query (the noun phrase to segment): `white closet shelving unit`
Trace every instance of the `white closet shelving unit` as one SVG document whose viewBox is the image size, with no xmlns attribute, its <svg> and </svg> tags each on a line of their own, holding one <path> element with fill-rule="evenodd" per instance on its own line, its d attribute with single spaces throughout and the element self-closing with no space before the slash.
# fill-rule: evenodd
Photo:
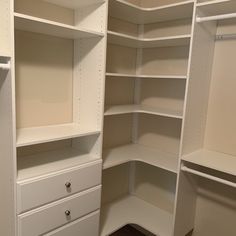
<svg viewBox="0 0 236 236">
<path fill-rule="evenodd" d="M 108 236 L 129 223 L 141 230 L 147 235 L 168 236 L 235 236 L 236 202 L 236 119 L 235 104 L 236 6 L 236 0 L 43 0 L 0 0 L 0 177 L 1 193 L 0 236 L 79 236 Z"/>
<path fill-rule="evenodd" d="M 131 2 L 115 0 L 109 2 L 108 36 L 106 83 L 103 164 L 104 171 L 103 180 L 101 235 L 109 235 L 127 224 L 135 224 L 156 235 L 172 235 L 175 192 L 177 177 L 181 132 L 186 84 L 188 79 L 189 49 L 191 38 L 192 18 L 194 1 L 174 1 L 170 4 L 160 1 L 135 1 Z"/>
<path fill-rule="evenodd" d="M 1 168 L 1 186 L 6 186 L 6 196 L 1 197 L 1 207 L 3 211 L 3 216 L 0 220 L 0 235 L 12 236 L 41 235 L 45 234 L 56 235 L 77 235 L 79 231 L 81 235 L 98 235 L 99 227 L 101 188 L 101 155 L 103 112 L 103 102 L 105 71 L 106 43 L 106 31 L 108 3 L 103 0 L 80 1 L 68 0 L 15 0 L 7 1 L 0 1 L 1 26 L 0 31 L 0 63 L 1 89 L 0 93 L 1 111 L 1 132 L 5 133 L 6 137 L 0 141 L 1 153 L 1 159 L 7 171 Z"/>
</svg>

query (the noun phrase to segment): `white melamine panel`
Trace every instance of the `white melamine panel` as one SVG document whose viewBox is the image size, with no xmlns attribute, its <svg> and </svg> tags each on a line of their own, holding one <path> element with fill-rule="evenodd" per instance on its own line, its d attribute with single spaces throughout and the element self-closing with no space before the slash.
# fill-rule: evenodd
<svg viewBox="0 0 236 236">
<path fill-rule="evenodd" d="M 236 176 L 236 168 L 235 170 L 236 162 L 236 157 L 231 155 L 228 155 L 223 153 L 202 149 L 189 154 L 182 157 L 183 160 L 199 165 L 213 169 L 229 174 Z"/>
<path fill-rule="evenodd" d="M 166 37 L 152 38 L 142 38 L 131 36 L 124 34 L 111 31 L 108 31 L 108 41 L 109 43 L 121 45 L 134 48 L 149 48 L 160 47 L 177 46 L 188 45 L 190 42 L 190 35 L 183 35 Z"/>
<path fill-rule="evenodd" d="M 136 224 L 158 236 L 171 236 L 172 227 L 173 219 L 171 214 L 144 201 L 134 196 L 128 196 L 123 198 L 116 200 L 103 206 L 101 216 L 102 217 L 101 222 L 101 236 L 107 236 L 113 233 L 117 230 L 128 224 Z"/>
<path fill-rule="evenodd" d="M 0 56 L 5 56 L 10 57 L 11 55 L 11 41 L 12 43 L 11 36 L 11 26 L 10 28 L 11 22 L 11 17 L 10 19 L 11 13 L 11 1 L 7 0 L 1 0 L 0 5 Z"/>
<path fill-rule="evenodd" d="M 24 212 L 31 209 L 48 203 L 84 190 L 95 186 L 101 184 L 101 161 L 99 161 L 86 164 L 61 171 L 62 172 L 51 173 L 47 175 L 34 178 L 17 182 L 18 211 L 18 213 Z M 68 187 L 65 185 L 69 183 L 71 185 Z M 50 192 L 47 191 L 50 189 Z"/>
<path fill-rule="evenodd" d="M 148 79 L 152 78 L 150 79 L 181 79 L 186 80 L 187 76 L 185 75 L 180 76 L 168 75 L 145 75 L 131 74 L 115 73 L 106 73 L 106 76 L 108 76 L 112 78 L 113 77 L 118 77 L 133 78 Z"/>
<path fill-rule="evenodd" d="M 108 149 L 104 149 L 103 154 L 103 161 L 104 159 L 103 168 L 105 169 L 109 168 L 126 163 L 134 161 L 146 163 L 167 170 L 171 172 L 177 173 L 178 161 L 178 156 L 170 153 L 160 151 L 157 149 L 147 147 L 142 145 L 136 144 L 127 144 L 129 145 L 125 145 L 112 148 Z"/>
<path fill-rule="evenodd" d="M 47 126 L 38 127 L 26 128 L 18 129 L 17 132 L 17 146 L 19 147 L 48 142 L 78 137 L 86 136 L 100 133 L 100 131 L 94 128 L 94 129 L 90 128 L 82 127 L 75 123 L 68 123 L 70 124 L 66 124 Z"/>
<path fill-rule="evenodd" d="M 132 23 L 141 24 L 157 22 L 171 20 L 187 18 L 192 16 L 193 8 L 193 1 L 191 0 L 158 7 L 148 8 L 139 7 L 133 4 L 127 3 L 126 1 L 122 0 L 114 0 L 116 1 L 112 1 L 109 7 L 110 16 L 125 20 Z"/>
<path fill-rule="evenodd" d="M 37 236 L 48 232 L 72 221 L 87 214 L 100 208 L 100 201 L 101 187 L 99 186 L 94 188 L 93 188 L 83 192 L 53 203 L 46 205 L 42 207 L 20 215 L 18 217 L 18 226 L 19 236 Z M 66 211 L 70 211 L 70 215 L 66 215 Z"/>
<path fill-rule="evenodd" d="M 90 214 L 73 222 L 62 227 L 56 230 L 44 235 L 45 236 L 66 236 L 64 235 L 71 236 L 98 236 L 99 234 L 99 220 L 100 212 L 98 211 L 95 212 Z"/>
<path fill-rule="evenodd" d="M 23 14 L 18 13 L 14 13 L 15 23 L 15 28 L 19 30 L 27 31 L 49 35 L 65 38 L 74 39 L 82 38 L 99 37 L 103 36 L 103 34 L 99 32 L 94 31 L 83 28 L 76 27 L 44 19 Z"/>
<path fill-rule="evenodd" d="M 75 0 L 42 0 L 44 1 L 55 4 L 56 5 L 62 6 L 67 8 L 76 9 L 82 7 L 89 6 L 87 5 L 102 3 L 106 1 L 104 0 L 79 0 L 81 1 Z"/>
<path fill-rule="evenodd" d="M 130 104 L 132 105 L 123 105 L 109 106 L 105 108 L 105 116 L 116 115 L 134 113 L 141 113 L 154 115 L 173 118 L 182 119 L 182 111 L 173 110 L 169 109 L 153 107 L 145 105 L 134 105 Z"/>
</svg>

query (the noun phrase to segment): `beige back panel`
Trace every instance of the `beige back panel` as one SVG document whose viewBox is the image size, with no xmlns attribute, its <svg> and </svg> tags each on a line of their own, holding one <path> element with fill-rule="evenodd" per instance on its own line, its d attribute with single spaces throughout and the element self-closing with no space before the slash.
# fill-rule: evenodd
<svg viewBox="0 0 236 236">
<path fill-rule="evenodd" d="M 180 134 L 181 128 L 181 120 L 164 117 L 152 115 L 148 115 L 144 114 L 143 115 L 139 115 L 139 122 L 138 135 L 137 142 L 143 145 L 144 145 L 155 148 L 162 151 L 177 154 L 179 151 Z"/>
<path fill-rule="evenodd" d="M 41 0 L 15 0 L 15 12 L 20 13 L 21 13 L 33 16 L 50 20 L 66 24 L 73 25 L 74 25 L 74 11 L 70 9 L 61 7 L 57 5 L 51 4 Z"/>
<path fill-rule="evenodd" d="M 175 185 L 176 179 L 176 174 L 171 174 L 165 171 L 155 167 L 137 162 L 136 166 L 136 170 L 134 187 L 134 191 L 135 195 L 148 202 L 156 206 L 169 212 L 173 212 L 174 202 Z"/>
<path fill-rule="evenodd" d="M 37 126 L 52 125 L 72 122 L 72 89 L 73 79 L 72 75 L 73 71 L 73 41 L 49 36 L 20 31 L 16 31 L 16 90 L 17 112 L 17 124 L 18 128 Z"/>
<path fill-rule="evenodd" d="M 205 147 L 210 149 L 229 154 L 236 155 L 236 113 L 235 109 L 236 105 L 236 99 L 235 86 L 236 88 L 235 71 L 236 42 L 233 38 L 232 40 L 225 40 L 217 41 L 215 47 L 215 51 L 213 68 L 208 113 L 206 130 L 205 141 Z M 232 33 L 236 31 L 236 21 L 224 22 L 218 26 L 218 34 L 223 33 Z"/>
</svg>

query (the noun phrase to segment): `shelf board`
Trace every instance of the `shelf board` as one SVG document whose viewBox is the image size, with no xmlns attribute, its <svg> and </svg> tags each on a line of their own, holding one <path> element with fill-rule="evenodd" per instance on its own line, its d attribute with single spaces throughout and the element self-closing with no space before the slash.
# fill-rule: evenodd
<svg viewBox="0 0 236 236">
<path fill-rule="evenodd" d="M 82 165 L 93 162 L 101 162 L 101 160 L 94 156 L 90 154 L 84 153 L 79 150 L 74 148 L 68 147 L 69 148 L 64 148 L 53 151 L 45 152 L 38 154 L 20 157 L 19 157 L 17 161 L 18 167 L 18 174 L 17 179 L 18 183 L 22 181 L 29 180 L 29 179 L 45 175 L 53 173 Z"/>
<path fill-rule="evenodd" d="M 208 150 L 204 149 L 199 150 L 189 154 L 182 157 L 182 160 L 187 161 L 191 163 L 203 166 L 209 168 L 219 171 L 236 176 L 236 156 L 234 156 L 218 152 Z"/>
<path fill-rule="evenodd" d="M 235 13 L 236 11 L 236 1 L 234 0 L 212 0 L 214 1 L 209 1 L 197 4 L 197 9 L 201 10 L 203 12 L 209 16 L 209 15 L 213 16 L 214 15 L 220 15 L 224 14 Z"/>
<path fill-rule="evenodd" d="M 79 28 L 72 26 L 40 18 L 27 15 L 18 13 L 14 13 L 15 27 L 16 29 L 20 30 L 27 31 L 49 35 L 59 37 L 71 39 L 88 38 L 96 37 L 100 37 L 104 36 L 104 34 L 90 30 Z"/>
<path fill-rule="evenodd" d="M 194 2 L 193 0 L 184 1 L 179 3 L 176 3 L 158 7 L 152 8 L 144 8 L 127 2 L 123 0 L 113 0 L 109 6 L 109 14 L 113 17 L 133 23 L 138 24 L 145 24 L 164 21 L 174 20 L 192 17 Z"/>
<path fill-rule="evenodd" d="M 60 6 L 72 9 L 79 9 L 77 8 L 88 6 L 94 4 L 98 4 L 106 2 L 103 0 L 88 0 L 84 1 L 72 0 L 45 0 L 43 1 L 47 2 Z"/>
<path fill-rule="evenodd" d="M 167 37 L 151 38 L 140 38 L 131 36 L 124 34 L 111 31 L 108 31 L 108 43 L 115 44 L 123 46 L 125 46 L 133 48 L 148 48 L 163 47 L 178 46 L 189 45 L 190 43 L 191 35 L 183 35 Z"/>
<path fill-rule="evenodd" d="M 154 206 L 134 196 L 127 196 L 112 202 L 103 206 L 101 212 L 101 236 L 107 236 L 113 233 L 124 226 L 128 224 L 135 224 L 149 231 L 155 235 L 162 236 L 171 236 L 173 223 L 173 218 L 172 214 Z"/>
<path fill-rule="evenodd" d="M 17 130 L 17 147 L 27 146 L 37 144 L 55 141 L 66 139 L 79 137 L 91 135 L 100 133 L 101 132 L 95 129 L 79 127 L 77 124 L 71 123 L 67 123 L 69 124 L 64 124 L 49 126 L 36 127 L 28 128 L 22 128 Z"/>
<path fill-rule="evenodd" d="M 106 169 L 132 161 L 137 161 L 149 164 L 163 169 L 174 173 L 177 173 L 178 169 L 178 156 L 173 154 L 164 152 L 159 150 L 138 144 L 130 144 L 122 146 L 121 146 L 109 149 L 105 149 L 103 152 L 103 158 L 104 162 L 103 164 L 103 168 Z"/>
<path fill-rule="evenodd" d="M 116 73 L 111 73 L 110 72 L 106 73 L 106 76 L 109 77 L 118 77 L 129 78 L 146 79 L 182 79 L 186 80 L 187 78 L 187 76 L 183 75 L 136 75 L 132 74 Z"/>
<path fill-rule="evenodd" d="M 183 113 L 182 111 L 174 110 L 163 108 L 156 108 L 143 105 L 117 105 L 113 106 L 110 106 L 105 108 L 105 112 L 104 115 L 107 116 L 125 114 L 136 113 L 140 113 L 149 114 L 167 117 L 179 119 L 182 119 L 183 117 Z"/>
</svg>

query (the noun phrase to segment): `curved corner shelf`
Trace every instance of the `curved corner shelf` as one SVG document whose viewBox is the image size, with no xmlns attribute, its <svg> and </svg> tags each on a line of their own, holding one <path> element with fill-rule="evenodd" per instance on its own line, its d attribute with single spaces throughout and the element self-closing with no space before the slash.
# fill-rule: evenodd
<svg viewBox="0 0 236 236">
<path fill-rule="evenodd" d="M 127 2 L 123 0 L 115 0 L 110 4 L 109 9 L 110 15 L 113 17 L 130 22 L 136 24 L 146 24 L 151 23 L 158 22 L 188 18 L 192 17 L 194 2 L 193 0 L 183 1 L 183 2 L 166 5 L 158 7 L 150 8 L 144 8 Z"/>
<path fill-rule="evenodd" d="M 81 7 L 84 7 L 94 4 L 104 3 L 106 1 L 102 0 L 88 0 L 84 1 L 72 0 L 44 0 L 44 1 L 60 6 L 72 9 L 76 9 L 75 10 Z"/>
<path fill-rule="evenodd" d="M 45 34 L 63 38 L 74 39 L 84 38 L 103 37 L 104 35 L 103 33 L 97 32 L 90 30 L 79 28 L 72 26 L 40 18 L 27 15 L 18 13 L 14 13 L 15 27 L 16 29 L 21 30 L 37 33 Z"/>
<path fill-rule="evenodd" d="M 129 195 L 124 197 L 107 204 L 102 207 L 101 214 L 101 236 L 107 236 L 113 233 L 124 226 L 128 224 L 135 224 L 147 230 L 155 235 L 162 236 L 171 236 L 172 231 L 173 219 L 173 215 L 168 212 L 163 210 L 140 199 L 134 196 Z"/>
<path fill-rule="evenodd" d="M 128 47 L 135 48 L 148 48 L 163 47 L 180 46 L 189 45 L 190 43 L 191 35 L 183 35 L 167 37 L 151 38 L 140 38 L 124 34 L 111 31 L 108 31 L 108 43 L 115 44 Z"/>
<path fill-rule="evenodd" d="M 204 149 L 199 150 L 189 154 L 182 157 L 182 160 L 198 165 L 212 169 L 222 172 L 232 175 L 236 176 L 236 158 L 235 156 L 222 153 L 214 151 L 212 151 Z"/>
<path fill-rule="evenodd" d="M 106 169 L 123 164 L 134 161 L 141 162 L 158 167 L 165 170 L 169 171 L 173 173 L 177 173 L 178 169 L 178 155 L 176 155 L 169 153 L 161 151 L 138 144 L 127 144 L 129 145 L 120 146 L 113 148 L 109 149 L 105 149 L 103 152 L 103 168 Z"/>
<path fill-rule="evenodd" d="M 131 74 L 117 73 L 113 73 L 107 72 L 106 75 L 107 77 L 120 78 L 118 77 L 123 78 L 127 78 L 144 79 L 181 79 L 186 80 L 187 78 L 187 76 L 183 75 L 139 75 Z"/>
<path fill-rule="evenodd" d="M 143 105 L 116 105 L 114 106 L 110 106 L 105 108 L 105 112 L 104 115 L 107 116 L 124 114 L 137 113 L 141 113 L 154 115 L 173 118 L 180 119 L 184 118 L 183 117 L 183 111 L 174 110 L 162 108 L 156 108 Z"/>
</svg>

